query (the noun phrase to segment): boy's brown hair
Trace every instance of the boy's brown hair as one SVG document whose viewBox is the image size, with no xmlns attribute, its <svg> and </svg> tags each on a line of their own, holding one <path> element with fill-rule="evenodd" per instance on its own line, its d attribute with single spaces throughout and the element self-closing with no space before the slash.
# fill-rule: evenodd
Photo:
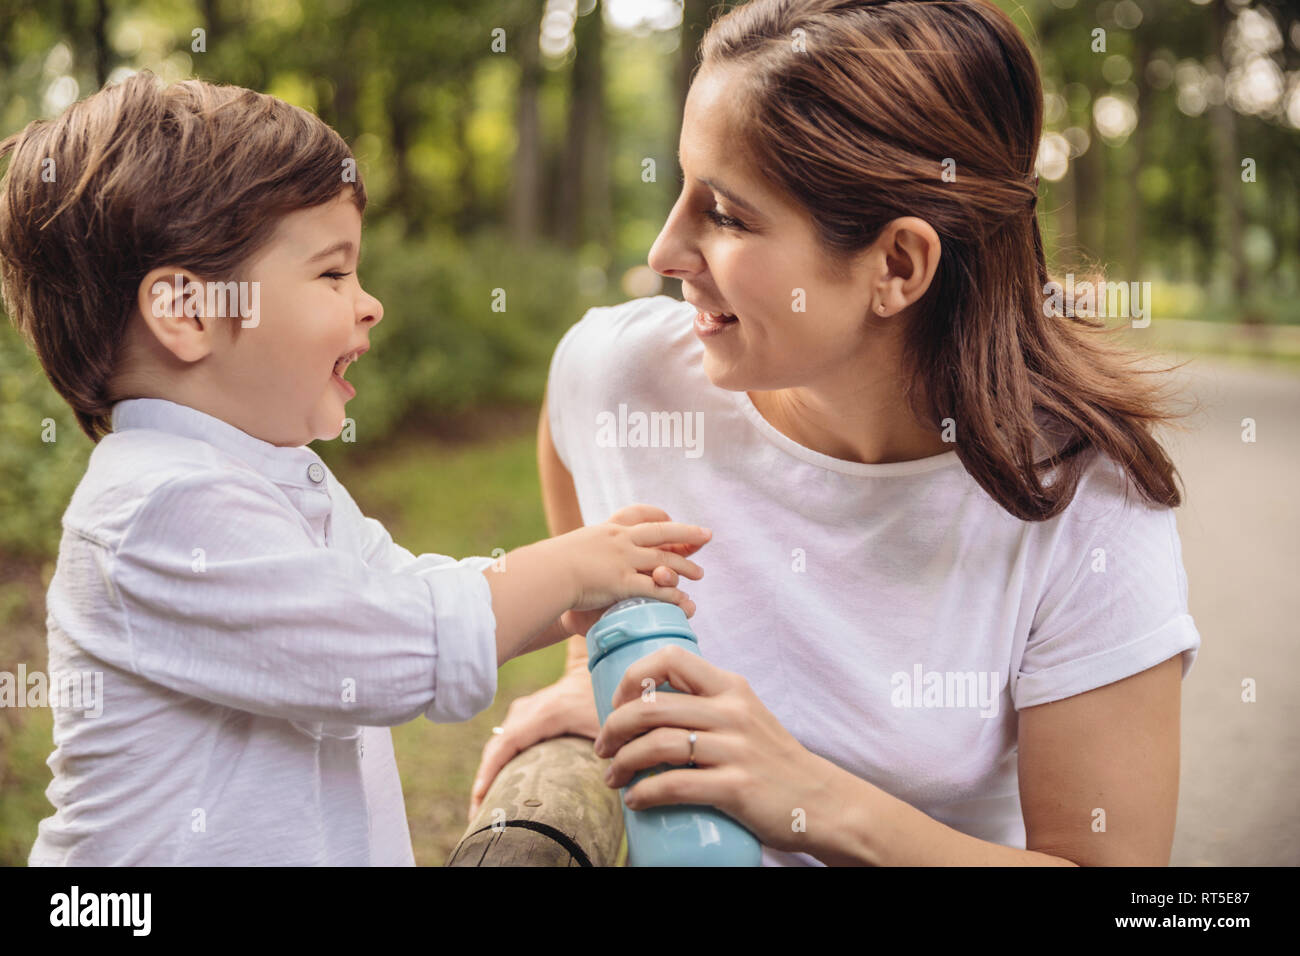
<svg viewBox="0 0 1300 956">
<path fill-rule="evenodd" d="M 94 443 L 110 431 L 113 396 L 108 393 L 129 318 L 137 308 L 137 288 L 150 270 L 170 264 L 190 269 L 207 281 L 230 281 L 270 238 L 280 216 L 328 202 L 350 185 L 357 208 L 363 212 L 367 197 L 351 150 L 338 134 L 310 112 L 251 90 L 190 79 L 165 87 L 149 72 L 141 72 L 73 104 L 54 120 L 38 120 L 0 143 L 0 160 L 11 158 L 0 184 L 0 288 L 11 319 L 32 346 L 52 385 L 71 406 L 83 431 Z M 228 322 L 236 336 L 241 325 L 238 314 Z"/>
</svg>

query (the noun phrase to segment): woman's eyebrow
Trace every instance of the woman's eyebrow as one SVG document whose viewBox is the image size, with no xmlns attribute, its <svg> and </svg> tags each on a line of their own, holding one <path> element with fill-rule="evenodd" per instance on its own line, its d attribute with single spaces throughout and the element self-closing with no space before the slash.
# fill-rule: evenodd
<svg viewBox="0 0 1300 956">
<path fill-rule="evenodd" d="M 736 206 L 754 216 L 761 216 L 758 210 L 729 190 L 719 184 L 715 181 L 705 178 L 698 178 L 697 181 L 707 186 L 722 195 L 729 201 Z"/>
<path fill-rule="evenodd" d="M 733 204 L 753 216 L 762 218 L 762 214 L 753 206 L 739 197 L 734 193 L 713 180 L 705 178 L 697 178 L 697 182 L 707 186 L 722 195 Z M 680 148 L 676 155 L 679 170 L 682 169 L 680 153 Z"/>
</svg>

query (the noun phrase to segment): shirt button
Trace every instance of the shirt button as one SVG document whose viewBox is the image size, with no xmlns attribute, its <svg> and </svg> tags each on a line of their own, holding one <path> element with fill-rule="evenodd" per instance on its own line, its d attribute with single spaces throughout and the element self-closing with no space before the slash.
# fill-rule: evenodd
<svg viewBox="0 0 1300 956">
<path fill-rule="evenodd" d="M 318 463 L 313 462 L 307 469 L 307 474 L 310 480 L 315 483 L 319 483 L 323 481 L 324 477 L 324 468 Z"/>
</svg>

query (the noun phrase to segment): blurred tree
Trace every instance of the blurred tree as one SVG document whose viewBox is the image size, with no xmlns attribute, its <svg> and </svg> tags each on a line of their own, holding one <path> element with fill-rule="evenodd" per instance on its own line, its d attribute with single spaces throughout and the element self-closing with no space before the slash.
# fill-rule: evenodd
<svg viewBox="0 0 1300 956">
<path fill-rule="evenodd" d="M 672 144 L 674 156 L 680 136 L 681 121 L 688 92 L 699 59 L 699 44 L 710 23 L 734 4 L 724 2 L 715 3 L 710 0 L 684 0 L 676 73 L 677 107 Z"/>
<path fill-rule="evenodd" d="M 541 124 L 539 106 L 539 90 L 542 79 L 538 38 L 543 6 L 540 1 L 527 4 L 527 13 L 520 21 L 514 40 L 519 69 L 519 76 L 516 100 L 516 144 L 513 161 L 509 219 L 509 232 L 517 243 L 530 244 L 538 235 L 543 199 L 541 192 L 543 163 Z"/>
<path fill-rule="evenodd" d="M 591 11 L 577 18 L 574 29 L 576 52 L 570 74 L 567 130 L 556 190 L 558 196 L 556 238 L 567 247 L 575 248 L 590 240 L 607 247 L 613 238 L 613 214 L 609 172 L 604 67 L 604 24 L 600 5 L 593 3 Z"/>
</svg>

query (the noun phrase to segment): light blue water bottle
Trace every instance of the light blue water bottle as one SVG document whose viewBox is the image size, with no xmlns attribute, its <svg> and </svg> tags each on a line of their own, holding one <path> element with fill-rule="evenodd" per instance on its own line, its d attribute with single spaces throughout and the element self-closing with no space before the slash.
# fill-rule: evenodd
<svg viewBox="0 0 1300 956">
<path fill-rule="evenodd" d="M 761 845 L 753 834 L 714 806 L 675 804 L 632 811 L 623 803 L 629 866 L 761 866 Z M 588 661 L 599 719 L 602 727 L 612 710 L 611 699 L 629 664 L 668 645 L 678 645 L 699 656 L 697 640 L 679 606 L 649 598 L 632 598 L 613 604 L 587 632 Z M 683 769 L 685 765 L 663 764 L 637 772 L 620 792 L 620 796 L 644 778 L 668 770 Z M 678 693 L 666 682 L 657 687 L 657 693 Z"/>
</svg>

